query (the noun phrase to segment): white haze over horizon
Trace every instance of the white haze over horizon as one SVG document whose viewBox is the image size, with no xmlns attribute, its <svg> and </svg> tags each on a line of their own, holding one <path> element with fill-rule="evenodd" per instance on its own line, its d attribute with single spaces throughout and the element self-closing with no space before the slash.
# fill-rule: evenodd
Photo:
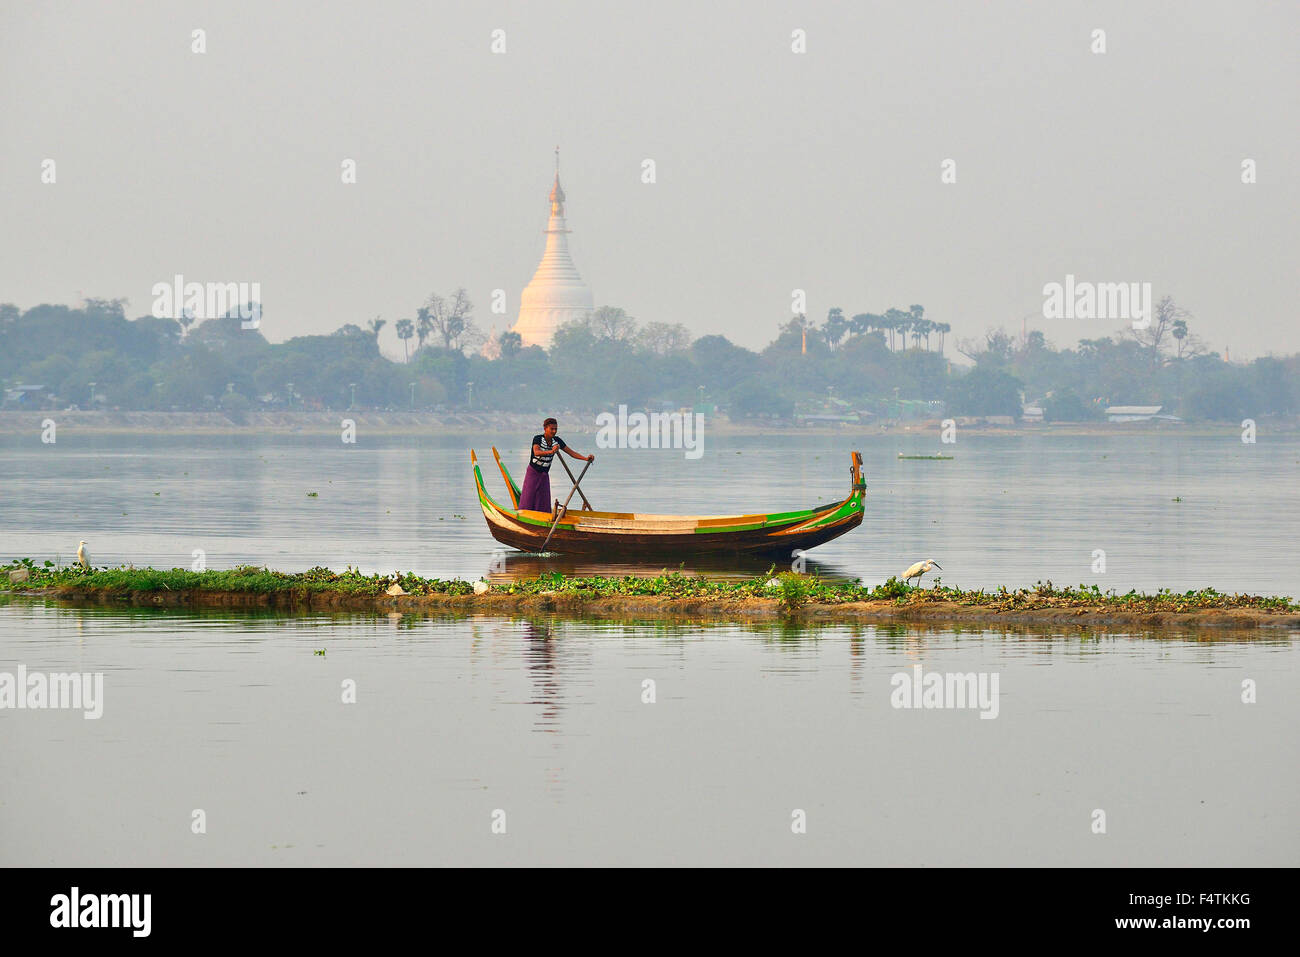
<svg viewBox="0 0 1300 957">
<path fill-rule="evenodd" d="M 152 285 L 180 273 L 193 282 L 261 282 L 265 335 L 274 342 L 383 316 L 385 353 L 401 355 L 391 322 L 411 316 L 429 293 L 467 287 L 481 328 L 509 326 L 542 251 L 554 146 L 559 143 L 574 259 L 599 304 L 620 305 L 639 320 L 673 322 L 760 349 L 791 314 L 791 290 L 806 289 L 810 318 L 924 304 L 930 318 L 952 324 L 951 344 L 994 327 L 1040 329 L 1058 346 L 1118 332 L 1125 322 L 1043 319 L 1043 285 L 1073 274 L 1083 282 L 1148 282 L 1192 313 L 1191 332 L 1234 359 L 1300 350 L 1295 312 L 1300 7 L 1292 3 L 1198 2 L 771 4 L 184 2 L 6 4 L 0 15 L 0 218 L 0 302 L 76 304 L 82 297 L 129 297 L 129 317 L 150 312 Z M 357 160 L 357 185 L 339 182 L 344 158 Z M 508 315 L 489 312 L 494 288 L 506 290 Z M 207 53 L 190 52 L 192 29 L 207 30 Z M 1092 29 L 1106 30 L 1107 53 L 1090 53 Z M 940 183 L 940 163 L 956 159 L 957 183 Z M 1258 163 L 1258 183 L 1240 182 L 1244 158 Z M 57 184 L 41 183 L 41 162 L 57 161 Z M 791 53 L 792 30 L 806 30 L 807 53 Z M 505 30 L 507 53 L 490 52 L 492 30 Z M 657 183 L 640 182 L 644 159 L 656 161 Z"/>
</svg>

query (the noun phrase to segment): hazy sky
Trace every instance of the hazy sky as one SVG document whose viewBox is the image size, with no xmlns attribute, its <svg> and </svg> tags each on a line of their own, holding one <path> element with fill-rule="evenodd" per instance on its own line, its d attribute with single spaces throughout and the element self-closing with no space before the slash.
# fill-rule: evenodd
<svg viewBox="0 0 1300 957">
<path fill-rule="evenodd" d="M 345 322 L 411 316 L 428 293 L 467 286 L 482 327 L 513 323 L 520 291 L 541 258 L 554 146 L 560 144 L 574 259 L 599 303 L 759 348 L 790 315 L 791 289 L 806 289 L 811 317 L 921 305 L 962 339 L 999 324 L 1020 331 L 1022 316 L 1058 345 L 1115 332 L 1122 322 L 1042 318 L 1043 284 L 1061 280 L 1146 281 L 1193 312 L 1192 331 L 1234 358 L 1300 350 L 1296 313 L 1300 64 L 1300 5 L 1289 2 L 625 3 L 223 2 L 5 3 L 0 16 L 0 301 L 76 303 L 82 296 L 129 297 L 131 317 L 149 312 L 152 285 L 181 272 L 189 281 L 260 281 L 267 338 L 330 332 Z M 489 313 L 492 289 L 506 289 L 508 316 Z M 357 160 L 357 184 L 341 183 L 343 159 Z M 190 52 L 193 29 L 206 29 L 207 53 Z M 1241 162 L 1256 160 L 1258 183 L 1242 184 Z M 56 160 L 57 183 L 41 183 L 42 160 Z M 940 183 L 944 159 L 956 160 L 957 183 Z M 806 30 L 807 53 L 791 52 L 793 30 Z M 643 159 L 655 160 L 657 183 L 641 182 Z M 1107 53 L 1089 51 L 1096 28 L 1105 29 Z M 494 29 L 505 30 L 506 53 L 490 52 Z M 401 353 L 389 325 L 384 349 Z"/>
</svg>

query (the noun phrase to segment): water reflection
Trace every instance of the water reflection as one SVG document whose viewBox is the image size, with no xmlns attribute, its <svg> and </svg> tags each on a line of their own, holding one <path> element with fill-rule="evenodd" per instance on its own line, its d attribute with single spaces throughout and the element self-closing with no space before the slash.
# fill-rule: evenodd
<svg viewBox="0 0 1300 957">
<path fill-rule="evenodd" d="M 767 556 L 740 555 L 728 556 L 690 556 L 676 563 L 665 563 L 664 559 L 639 561 L 633 556 L 605 557 L 550 555 L 545 557 L 523 552 L 502 550 L 497 552 L 484 571 L 484 578 L 493 583 L 509 584 L 515 581 L 533 579 L 543 574 L 558 572 L 571 577 L 651 577 L 674 572 L 723 581 L 744 581 L 764 574 L 774 567 L 776 571 L 788 570 L 789 563 Z M 830 581 L 852 581 L 856 578 L 846 566 L 815 560 L 808 554 L 802 561 L 803 571 Z"/>
<path fill-rule="evenodd" d="M 524 624 L 524 662 L 535 694 L 529 703 L 540 707 L 534 727 L 543 732 L 554 733 L 560 730 L 559 718 L 561 707 L 562 694 L 557 665 L 557 646 L 554 637 L 552 624 L 544 619 L 529 619 Z"/>
<path fill-rule="evenodd" d="M 302 612 L 256 608 L 245 609 L 156 607 L 107 604 L 91 600 L 52 600 L 48 598 L 0 595 L 0 615 L 40 619 L 52 627 L 66 627 L 81 635 L 116 630 L 137 633 L 176 628 L 198 628 L 206 633 L 237 632 L 244 636 L 274 631 L 286 635 L 323 628 L 373 625 L 384 622 L 401 631 L 426 629 L 432 624 L 450 628 L 468 623 L 512 624 L 524 629 L 531 641 L 600 637 L 645 638 L 756 637 L 791 648 L 808 639 L 845 636 L 871 641 L 883 647 L 920 653 L 927 647 L 964 639 L 999 639 L 1017 647 L 1023 642 L 1058 646 L 1062 642 L 1092 653 L 1102 647 L 1115 652 L 1143 640 L 1211 646 L 1246 642 L 1259 646 L 1290 646 L 1300 635 L 1300 631 L 1284 628 L 1248 628 L 1212 627 L 1192 629 L 1053 624 L 904 621 L 890 623 L 835 621 L 812 617 L 795 619 L 688 616 L 673 618 L 600 615 L 481 613 L 441 609 L 413 609 L 384 612 L 329 610 Z M 24 641 L 30 636 L 0 627 L 0 640 Z"/>
</svg>

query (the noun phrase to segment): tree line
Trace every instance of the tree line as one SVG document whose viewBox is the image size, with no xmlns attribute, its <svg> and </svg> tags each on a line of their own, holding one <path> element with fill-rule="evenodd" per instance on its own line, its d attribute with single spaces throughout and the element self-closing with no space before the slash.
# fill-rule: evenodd
<svg viewBox="0 0 1300 957">
<path fill-rule="evenodd" d="M 1185 418 L 1225 420 L 1300 412 L 1300 356 L 1266 357 L 1234 364 L 1206 348 L 1193 332 L 1193 319 L 1168 296 L 1155 307 L 1151 325 L 1057 349 L 1040 330 L 1018 337 L 998 328 L 954 346 L 965 362 L 948 357 L 950 325 L 928 319 L 921 305 L 852 314 L 833 307 L 821 322 L 797 315 L 776 324 L 772 341 L 756 352 L 719 335 L 694 336 L 681 324 L 638 321 L 621 308 L 606 306 L 558 330 L 549 349 L 527 347 L 509 330 L 489 339 L 475 321 L 473 304 L 463 288 L 448 295 L 435 294 L 392 326 L 403 352 L 397 362 L 382 355 L 379 344 L 388 319 L 345 324 L 329 335 L 305 335 L 274 344 L 234 314 L 201 322 L 126 316 L 124 300 L 87 299 L 80 307 L 0 305 L 0 373 L 5 408 L 107 408 L 127 410 L 221 410 L 234 415 L 257 409 L 410 409 L 452 411 L 587 412 L 626 404 L 631 408 L 717 407 L 735 418 L 791 419 L 797 412 L 856 411 L 892 418 L 911 400 L 943 404 L 945 415 L 1021 415 L 1024 403 L 1040 403 L 1050 421 L 1099 419 L 1108 405 L 1158 405 Z"/>
</svg>

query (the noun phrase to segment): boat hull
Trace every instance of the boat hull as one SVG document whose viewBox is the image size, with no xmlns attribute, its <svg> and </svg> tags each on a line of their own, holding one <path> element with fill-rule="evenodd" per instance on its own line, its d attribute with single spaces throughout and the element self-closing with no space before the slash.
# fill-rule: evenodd
<svg viewBox="0 0 1300 957">
<path fill-rule="evenodd" d="M 546 547 L 547 551 L 565 554 L 621 556 L 638 555 L 772 554 L 789 557 L 795 549 L 808 550 L 846 533 L 862 523 L 861 509 L 857 513 L 834 523 L 803 531 L 776 534 L 762 529 L 704 534 L 692 532 L 639 533 L 635 532 L 602 533 L 576 528 L 558 527 Z M 540 551 L 549 529 L 523 525 L 507 516 L 488 516 L 488 526 L 497 542 L 528 552 Z M 569 517 L 581 520 L 582 512 L 570 512 Z"/>
</svg>

